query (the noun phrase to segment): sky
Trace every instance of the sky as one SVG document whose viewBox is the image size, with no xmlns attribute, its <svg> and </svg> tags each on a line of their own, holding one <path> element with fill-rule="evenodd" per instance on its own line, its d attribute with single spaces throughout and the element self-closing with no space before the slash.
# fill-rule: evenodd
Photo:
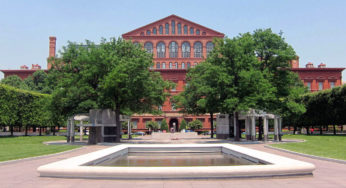
<svg viewBox="0 0 346 188">
<path fill-rule="evenodd" d="M 22 65 L 28 65 L 31 69 L 31 64 L 40 64 L 43 69 L 47 68 L 47 60 L 49 48 L 49 36 L 57 36 L 57 52 L 70 41 L 79 43 L 87 39 L 98 43 L 102 38 L 118 37 L 127 32 L 173 14 L 223 33 L 230 38 L 246 32 L 251 32 L 257 29 L 271 28 L 276 34 L 282 31 L 287 43 L 293 47 L 300 58 L 300 67 L 304 67 L 307 62 L 313 62 L 315 66 L 323 62 L 329 67 L 346 67 L 346 0 L 340 0 L 240 0 L 236 1 L 230 0 L 173 0 L 169 1 L 161 0 L 100 0 L 96 1 L 80 0 L 37 0 L 33 1 L 5 0 L 0 0 L 0 69 L 18 69 Z M 346 69 L 343 73 L 343 80 L 346 81 Z M 0 73 L 0 79 L 4 75 Z"/>
</svg>

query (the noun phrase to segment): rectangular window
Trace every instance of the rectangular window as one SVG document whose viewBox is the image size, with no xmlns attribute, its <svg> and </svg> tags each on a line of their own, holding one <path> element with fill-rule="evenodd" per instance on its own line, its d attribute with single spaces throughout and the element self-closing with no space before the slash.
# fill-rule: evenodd
<svg viewBox="0 0 346 188">
<path fill-rule="evenodd" d="M 188 28 L 185 24 L 184 29 L 184 34 L 188 34 Z"/>
<path fill-rule="evenodd" d="M 160 63 L 158 61 L 156 64 L 156 69 L 160 69 Z"/>
<path fill-rule="evenodd" d="M 165 25 L 165 34 L 169 34 L 169 24 L 167 22 Z"/>
<path fill-rule="evenodd" d="M 335 86 L 335 82 L 330 82 L 330 88 L 334 88 Z"/>
<path fill-rule="evenodd" d="M 307 85 L 309 91 L 311 91 L 311 82 L 308 82 Z"/>
<path fill-rule="evenodd" d="M 133 129 L 137 129 L 137 127 L 138 121 L 137 120 L 130 122 L 132 123 L 132 127 Z"/>
<path fill-rule="evenodd" d="M 169 65 L 169 69 L 172 69 L 172 62 L 170 62 Z"/>
<path fill-rule="evenodd" d="M 162 63 L 162 69 L 166 69 L 166 64 L 164 63 Z"/>
<path fill-rule="evenodd" d="M 181 34 L 181 24 L 179 22 L 177 26 L 178 26 L 178 34 Z"/>
<path fill-rule="evenodd" d="M 194 28 L 192 26 L 190 29 L 190 33 L 191 35 L 194 34 Z"/>
<path fill-rule="evenodd" d="M 319 85 L 318 89 L 320 90 L 323 90 L 323 82 L 318 82 L 318 87 Z"/>
<path fill-rule="evenodd" d="M 175 21 L 172 21 L 171 24 L 172 30 L 172 34 L 175 34 Z"/>
</svg>

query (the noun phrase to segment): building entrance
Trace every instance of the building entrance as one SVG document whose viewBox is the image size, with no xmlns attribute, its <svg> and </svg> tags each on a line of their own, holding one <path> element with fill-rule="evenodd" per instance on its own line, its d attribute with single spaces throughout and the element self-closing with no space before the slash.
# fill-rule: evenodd
<svg viewBox="0 0 346 188">
<path fill-rule="evenodd" d="M 179 129 L 177 128 L 179 127 L 178 124 L 178 119 L 174 118 L 172 118 L 171 120 L 170 118 L 169 125 L 169 131 L 172 132 L 178 132 Z"/>
</svg>

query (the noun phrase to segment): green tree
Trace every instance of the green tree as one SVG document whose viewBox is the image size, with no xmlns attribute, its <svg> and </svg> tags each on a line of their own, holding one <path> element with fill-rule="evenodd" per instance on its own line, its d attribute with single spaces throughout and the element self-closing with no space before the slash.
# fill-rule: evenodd
<svg viewBox="0 0 346 188">
<path fill-rule="evenodd" d="M 2 79 L 0 83 L 3 84 L 4 84 L 17 88 L 22 89 L 26 89 L 26 87 L 23 81 L 19 76 L 15 75 L 10 75 L 12 76 L 8 76 Z"/>
<path fill-rule="evenodd" d="M 168 133 L 168 125 L 165 119 L 163 119 L 161 123 L 161 131 L 166 130 Z"/>
<path fill-rule="evenodd" d="M 156 131 L 159 129 L 159 124 L 155 121 L 147 121 L 146 124 L 146 128 L 150 128 L 151 130 Z"/>
<path fill-rule="evenodd" d="M 53 100 L 57 99 L 53 104 L 57 114 L 66 117 L 76 113 L 86 112 L 93 108 L 110 108 L 114 110 L 116 114 L 116 123 L 120 126 L 120 114 L 142 113 L 147 112 L 153 113 L 157 112 L 158 106 L 163 104 L 168 93 L 164 90 L 169 88 L 170 84 L 162 80 L 160 73 L 148 70 L 152 64 L 152 55 L 147 53 L 142 49 L 131 42 L 113 38 L 108 41 L 104 39 L 97 46 L 93 43 L 89 41 L 82 45 L 71 43 L 64 47 L 61 55 L 62 59 L 52 59 L 53 67 L 50 72 L 50 81 L 58 80 L 53 95 Z M 116 132 L 119 135 L 121 127 L 117 126 Z M 117 137 L 116 141 L 120 142 L 120 137 Z"/>
<path fill-rule="evenodd" d="M 200 64 L 194 68 L 189 71 L 186 77 L 188 83 L 183 92 L 178 95 L 174 97 L 174 99 L 182 110 L 184 112 L 190 114 L 202 114 L 209 113 L 211 120 L 211 138 L 213 138 L 214 125 L 213 116 L 215 113 L 219 112 L 223 101 L 221 100 L 219 91 L 217 88 L 220 83 L 224 81 L 223 77 L 227 76 L 223 68 L 219 66 L 214 66 L 209 62 L 207 61 Z"/>
<path fill-rule="evenodd" d="M 246 33 L 231 39 L 227 38 L 223 40 L 217 40 L 214 51 L 211 54 L 206 61 L 208 62 L 213 66 L 217 66 L 219 73 L 213 73 L 221 76 L 217 76 L 219 81 L 213 88 L 217 91 L 218 100 L 222 101 L 222 105 L 220 107 L 220 112 L 229 114 L 235 118 L 235 127 L 237 131 L 235 133 L 235 139 L 237 142 L 240 138 L 240 132 L 238 118 L 239 112 L 246 111 L 250 109 L 257 109 L 262 107 L 259 105 L 275 96 L 271 93 L 275 90 L 267 79 L 265 79 L 264 74 L 259 68 L 259 62 L 255 54 L 255 42 L 250 33 Z M 229 123 L 233 123 L 232 119 Z"/>
<path fill-rule="evenodd" d="M 179 129 L 181 131 L 182 130 L 186 130 L 187 128 L 187 124 L 184 118 L 181 122 Z"/>
<path fill-rule="evenodd" d="M 202 128 L 203 126 L 202 122 L 198 120 L 194 120 L 190 122 L 189 122 L 187 126 L 189 129 L 194 131 Z"/>
</svg>

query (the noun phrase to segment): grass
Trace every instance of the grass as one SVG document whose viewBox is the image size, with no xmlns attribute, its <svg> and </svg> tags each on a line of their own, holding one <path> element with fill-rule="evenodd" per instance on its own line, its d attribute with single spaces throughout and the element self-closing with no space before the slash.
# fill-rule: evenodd
<svg viewBox="0 0 346 188">
<path fill-rule="evenodd" d="M 346 136 L 323 135 L 284 135 L 283 138 L 286 139 L 301 139 L 306 140 L 306 142 L 298 143 L 291 143 L 275 144 L 270 145 L 277 148 L 279 148 L 286 149 L 292 151 L 318 156 L 331 158 L 338 159 L 346 160 Z"/>
<path fill-rule="evenodd" d="M 0 137 L 0 161 L 12 160 L 43 155 L 49 154 L 56 153 L 80 147 L 81 146 L 63 145 L 46 145 L 42 143 L 48 141 L 62 140 L 66 140 L 66 138 L 62 136 L 21 136 L 19 137 Z"/>
</svg>

